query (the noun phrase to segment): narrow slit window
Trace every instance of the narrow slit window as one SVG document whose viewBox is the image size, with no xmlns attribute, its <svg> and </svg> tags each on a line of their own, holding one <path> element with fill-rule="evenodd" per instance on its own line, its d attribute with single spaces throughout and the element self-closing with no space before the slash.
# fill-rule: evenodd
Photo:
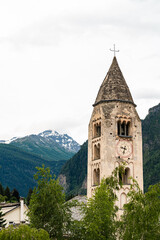
<svg viewBox="0 0 160 240">
<path fill-rule="evenodd" d="M 100 185 L 100 169 L 98 168 L 99 169 L 94 169 L 93 176 L 93 185 L 96 186 Z"/>
<path fill-rule="evenodd" d="M 125 136 L 125 128 L 126 126 L 124 121 L 121 125 L 121 135 Z"/>
<path fill-rule="evenodd" d="M 94 148 L 94 160 L 100 159 L 100 144 L 98 144 L 96 145 L 95 143 Z"/>
<path fill-rule="evenodd" d="M 94 124 L 94 138 L 102 136 L 101 135 L 101 123 L 98 123 Z"/>
<path fill-rule="evenodd" d="M 122 183 L 122 173 L 119 173 L 119 182 Z"/>
<path fill-rule="evenodd" d="M 121 124 L 119 120 L 117 124 L 118 130 L 118 135 L 121 135 L 120 128 L 121 128 Z"/>
<path fill-rule="evenodd" d="M 130 184 L 130 178 L 129 180 L 130 176 L 130 169 L 128 168 L 126 168 L 122 177 L 122 183 L 125 184 Z"/>
</svg>

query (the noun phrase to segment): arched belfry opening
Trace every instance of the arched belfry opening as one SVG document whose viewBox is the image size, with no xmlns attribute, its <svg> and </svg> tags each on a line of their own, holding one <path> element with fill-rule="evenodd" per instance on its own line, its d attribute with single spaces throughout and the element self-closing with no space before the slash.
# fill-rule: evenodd
<svg viewBox="0 0 160 240">
<path fill-rule="evenodd" d="M 96 138 L 101 136 L 101 122 L 98 122 L 94 124 L 93 131 L 93 138 Z"/>
<path fill-rule="evenodd" d="M 128 120 L 130 121 L 121 119 L 117 121 L 117 132 L 118 136 L 125 137 L 130 137 L 131 135 L 131 124 L 130 120 Z"/>
<path fill-rule="evenodd" d="M 122 193 L 120 197 L 120 209 L 123 209 L 124 204 L 128 203 L 127 202 L 127 197 L 125 193 Z"/>
<path fill-rule="evenodd" d="M 96 169 L 94 169 L 93 174 L 93 186 L 97 186 L 100 185 L 100 169 L 98 168 Z"/>
<path fill-rule="evenodd" d="M 95 144 L 94 147 L 94 160 L 100 159 L 100 144 L 98 143 L 99 144 Z"/>
</svg>

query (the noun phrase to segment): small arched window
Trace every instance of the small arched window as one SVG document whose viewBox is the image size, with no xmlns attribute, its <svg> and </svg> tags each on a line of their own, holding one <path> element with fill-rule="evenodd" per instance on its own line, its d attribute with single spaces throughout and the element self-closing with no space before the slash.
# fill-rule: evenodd
<svg viewBox="0 0 160 240">
<path fill-rule="evenodd" d="M 92 137 L 96 138 L 101 136 L 101 122 L 97 123 L 94 124 L 94 129 L 93 134 L 94 136 Z"/>
<path fill-rule="evenodd" d="M 94 169 L 93 174 L 93 184 L 94 186 L 98 186 L 100 183 L 100 169 L 98 168 L 99 169 Z"/>
<path fill-rule="evenodd" d="M 100 144 L 98 143 L 99 144 L 95 144 L 94 147 L 94 160 L 100 159 Z"/>
<path fill-rule="evenodd" d="M 120 197 L 120 209 L 123 209 L 124 204 L 128 203 L 127 202 L 127 197 L 125 193 L 122 193 Z"/>
<path fill-rule="evenodd" d="M 127 167 L 122 175 L 122 184 L 130 184 L 130 178 L 129 180 L 130 176 L 130 169 L 128 168 Z"/>
</svg>

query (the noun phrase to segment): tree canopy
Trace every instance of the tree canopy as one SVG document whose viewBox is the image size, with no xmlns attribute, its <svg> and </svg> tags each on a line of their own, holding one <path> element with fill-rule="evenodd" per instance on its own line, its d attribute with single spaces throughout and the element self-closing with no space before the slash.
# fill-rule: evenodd
<svg viewBox="0 0 160 240">
<path fill-rule="evenodd" d="M 97 186 L 93 195 L 88 201 L 87 205 L 82 208 L 84 216 L 80 222 L 75 223 L 73 231 L 73 239 L 88 240 L 101 240 L 105 239 L 114 240 L 118 239 L 121 240 L 160 240 L 160 183 L 149 187 L 148 192 L 144 194 L 139 187 L 137 182 L 133 178 L 128 195 L 128 202 L 124 205 L 124 209 L 123 214 L 119 220 L 116 216 L 118 209 L 116 206 L 116 199 L 117 201 L 116 190 L 120 189 L 122 185 L 121 178 L 118 178 L 124 170 L 123 166 L 121 166 L 114 170 L 111 176 L 101 182 L 100 186 Z"/>
<path fill-rule="evenodd" d="M 136 240 L 159 240 L 160 238 L 160 183 L 154 185 L 149 187 L 148 191 L 144 194 L 143 194 L 135 180 L 133 180 L 133 183 L 129 192 L 128 195 L 129 200 L 127 204 L 124 205 L 124 212 L 121 218 L 120 225 L 120 239 L 125 240 L 131 239 Z"/>
<path fill-rule="evenodd" d="M 0 231 L 0 240 L 20 240 L 24 239 L 31 240 L 50 240 L 49 235 L 45 230 L 41 229 L 38 230 L 34 228 L 30 228 L 29 226 L 25 225 L 19 225 L 21 226 L 17 227 L 10 226 L 7 228 Z"/>
<path fill-rule="evenodd" d="M 39 229 L 43 229 L 47 231 L 52 239 L 65 239 L 64 235 L 66 232 L 71 240 L 116 240 L 117 238 L 120 240 L 160 240 L 160 183 L 149 187 L 149 191 L 144 194 L 139 187 L 137 181 L 132 178 L 132 184 L 130 184 L 130 189 L 127 197 L 128 201 L 124 206 L 123 214 L 119 220 L 117 216 L 118 207 L 116 205 L 117 198 L 116 193 L 122 186 L 121 174 L 124 172 L 124 165 L 121 166 L 115 169 L 110 177 L 102 180 L 100 185 L 95 188 L 92 198 L 88 199 L 87 204 L 83 204 L 81 207 L 83 218 L 79 221 L 73 221 L 71 218 L 71 212 L 69 208 L 69 204 L 65 203 L 65 197 L 62 190 L 63 190 L 58 181 L 50 173 L 50 169 L 43 166 L 41 168 L 37 168 L 37 172 L 34 176 L 37 182 L 37 187 L 34 188 L 31 198 L 29 208 L 29 214 L 31 226 Z"/>
<path fill-rule="evenodd" d="M 29 215 L 31 226 L 32 226 L 39 229 L 40 228 L 45 229 L 49 234 L 52 238 L 58 239 L 62 239 L 63 235 L 63 234 L 68 227 L 70 220 L 71 215 L 70 210 L 65 202 L 65 196 L 62 191 L 63 189 L 60 185 L 58 179 L 55 179 L 55 176 L 52 176 L 49 168 L 45 168 L 44 165 L 41 167 L 37 167 L 37 172 L 34 176 L 34 177 L 37 182 L 37 187 L 35 187 L 31 196 L 28 215 Z"/>
<path fill-rule="evenodd" d="M 116 168 L 113 172 L 111 176 L 106 179 L 102 179 L 100 186 L 97 186 L 93 194 L 92 198 L 88 199 L 88 201 L 86 205 L 82 206 L 83 217 L 81 221 L 76 223 L 75 224 L 75 229 L 73 229 L 73 233 L 74 239 L 97 240 L 106 240 L 104 239 L 116 240 L 117 238 L 117 221 L 116 214 L 118 210 L 118 208 L 115 204 L 117 197 L 115 193 L 116 189 L 118 191 L 121 186 L 121 181 L 119 181 L 119 172 L 123 172 L 123 165 L 122 167 Z"/>
</svg>

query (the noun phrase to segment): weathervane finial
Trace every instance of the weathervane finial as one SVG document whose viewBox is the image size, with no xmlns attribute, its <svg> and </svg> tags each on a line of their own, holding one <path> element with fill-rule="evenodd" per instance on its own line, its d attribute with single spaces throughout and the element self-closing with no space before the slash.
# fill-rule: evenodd
<svg viewBox="0 0 160 240">
<path fill-rule="evenodd" d="M 115 43 L 113 49 L 114 50 L 110 49 L 110 51 L 114 52 L 114 56 L 115 58 L 116 52 L 118 52 L 120 51 L 115 49 Z"/>
</svg>

